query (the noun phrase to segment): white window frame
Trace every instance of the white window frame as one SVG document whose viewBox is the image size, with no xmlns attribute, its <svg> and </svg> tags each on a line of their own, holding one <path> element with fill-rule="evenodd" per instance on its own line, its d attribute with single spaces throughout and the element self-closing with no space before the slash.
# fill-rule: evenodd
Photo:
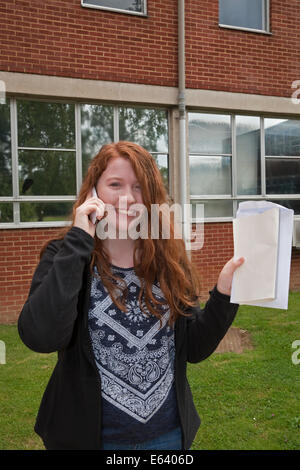
<svg viewBox="0 0 300 470">
<path fill-rule="evenodd" d="M 232 29 L 245 31 L 271 35 L 270 28 L 270 0 L 263 0 L 262 7 L 262 16 L 263 24 L 265 25 L 265 29 L 246 28 L 246 27 L 230 25 L 219 23 L 219 27 L 227 29 Z"/>
<path fill-rule="evenodd" d="M 266 200 L 279 201 L 284 199 L 295 200 L 300 200 L 300 194 L 270 194 L 266 193 L 266 175 L 265 166 L 267 158 L 273 158 L 275 157 L 265 155 L 265 133 L 264 118 L 274 118 L 273 114 L 262 115 L 261 113 L 256 113 L 252 115 L 260 118 L 261 160 L 261 190 L 260 194 L 254 195 L 239 195 L 237 189 L 237 166 L 236 143 L 236 116 L 241 115 L 250 115 L 249 113 L 241 112 L 234 113 L 230 111 L 223 110 L 218 112 L 212 111 L 208 111 L 204 109 L 189 109 L 188 112 L 210 114 L 225 114 L 231 117 L 231 130 L 232 144 L 231 163 L 232 191 L 232 195 L 202 195 L 204 194 L 193 195 L 189 194 L 190 203 L 197 200 L 205 201 L 206 200 L 231 200 L 233 204 L 233 217 L 225 217 L 225 216 L 205 218 L 205 211 L 204 214 L 204 219 L 197 220 L 195 217 L 191 219 L 192 223 L 213 222 L 231 222 L 236 216 L 239 201 L 256 200 Z M 285 115 L 281 118 L 291 119 L 295 119 L 295 117 Z M 193 153 L 187 151 L 188 159 L 192 158 Z M 294 220 L 300 220 L 300 215 L 294 215 Z M 187 150 L 188 148 L 188 137 L 189 133 L 187 129 Z M 229 156 L 229 154 L 223 154 L 220 156 Z M 295 159 L 300 159 L 300 156 L 296 156 Z M 188 126 L 188 118 L 187 120 L 187 128 Z M 283 158 L 279 156 L 278 159 Z"/>
<path fill-rule="evenodd" d="M 71 149 L 60 148 L 56 149 L 31 147 L 27 149 L 34 150 L 52 150 L 74 152 L 76 160 L 76 195 L 61 195 L 53 196 L 49 195 L 41 196 L 25 196 L 21 195 L 19 190 L 18 167 L 18 151 L 23 150 L 28 148 L 18 146 L 17 111 L 17 102 L 19 98 L 10 95 L 10 115 L 11 137 L 12 180 L 12 196 L 0 196 L 0 203 L 13 203 L 13 221 L 0 223 L 0 229 L 34 228 L 41 228 L 62 227 L 70 225 L 70 221 L 49 221 L 21 222 L 20 217 L 20 203 L 25 202 L 68 202 L 75 203 L 79 193 L 82 182 L 82 158 L 81 135 L 81 105 L 84 103 L 73 100 L 46 98 L 23 98 L 27 101 L 65 103 L 70 104 L 74 104 L 75 122 L 75 148 Z M 173 197 L 173 184 L 171 180 L 170 137 L 170 114 L 167 106 L 161 106 L 149 105 L 147 109 L 163 109 L 167 111 L 168 129 L 168 148 L 167 152 L 149 151 L 152 156 L 163 154 L 167 156 L 168 163 L 170 196 Z M 119 108 L 125 106 L 123 103 L 106 103 L 88 100 L 83 104 L 95 104 L 112 106 L 114 119 L 113 123 L 114 129 L 114 142 L 119 142 Z M 147 105 L 136 104 L 132 104 L 132 108 L 147 108 Z"/>
<path fill-rule="evenodd" d="M 84 3 L 84 1 L 91 1 L 92 3 L 92 0 L 81 0 L 81 6 L 85 8 L 99 9 L 113 12 L 139 16 L 147 16 L 147 0 L 143 0 L 143 12 L 131 11 L 124 9 L 119 9 L 111 7 L 96 5 Z"/>
</svg>

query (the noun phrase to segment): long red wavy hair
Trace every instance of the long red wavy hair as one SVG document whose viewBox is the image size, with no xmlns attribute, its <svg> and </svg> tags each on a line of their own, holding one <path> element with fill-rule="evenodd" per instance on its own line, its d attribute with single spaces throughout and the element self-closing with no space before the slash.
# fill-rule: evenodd
<svg viewBox="0 0 300 470">
<path fill-rule="evenodd" d="M 183 240 L 174 237 L 174 217 L 170 216 L 170 238 L 161 238 L 162 228 L 162 215 L 159 211 L 159 238 L 153 240 L 150 235 L 146 238 L 139 238 L 135 240 L 134 257 L 134 266 L 136 274 L 140 278 L 141 286 L 139 297 L 140 309 L 147 314 L 151 313 L 161 319 L 160 305 L 167 304 L 170 308 L 170 317 L 169 322 L 172 326 L 179 315 L 186 315 L 185 308 L 196 304 L 196 300 L 200 297 L 200 281 L 197 271 L 189 259 Z M 142 147 L 132 142 L 122 141 L 117 143 L 105 144 L 91 162 L 81 187 L 78 198 L 74 204 L 70 215 L 71 225 L 63 229 L 55 239 L 62 239 L 74 224 L 76 208 L 83 204 L 92 188 L 97 182 L 111 158 L 122 157 L 129 160 L 142 189 L 143 202 L 148 212 L 148 233 L 151 234 L 151 204 L 171 204 L 172 202 L 167 193 L 159 170 L 152 155 Z M 116 305 L 126 313 L 126 298 L 128 293 L 126 285 L 122 278 L 114 275 L 111 270 L 109 255 L 106 251 L 101 240 L 95 235 L 95 245 L 92 255 L 90 266 L 90 271 L 93 276 L 97 276 L 94 270 L 95 265 L 102 281 Z M 160 302 L 153 296 L 152 287 L 155 280 L 158 281 L 165 298 L 165 302 Z M 138 262 L 136 258 L 137 249 L 142 255 Z M 41 249 L 40 258 L 50 240 Z M 122 296 L 117 295 L 122 284 Z"/>
</svg>

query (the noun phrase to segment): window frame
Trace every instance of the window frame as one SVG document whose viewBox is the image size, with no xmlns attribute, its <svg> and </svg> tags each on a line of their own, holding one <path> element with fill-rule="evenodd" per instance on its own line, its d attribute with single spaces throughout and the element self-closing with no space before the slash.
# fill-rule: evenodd
<svg viewBox="0 0 300 470">
<path fill-rule="evenodd" d="M 220 12 L 219 15 L 219 26 L 220 28 L 229 29 L 239 30 L 249 32 L 271 35 L 272 35 L 271 31 L 270 30 L 270 0 L 263 0 L 262 7 L 262 21 L 266 28 L 262 29 L 250 28 L 240 26 L 230 25 L 222 23 L 220 23 Z M 220 6 L 219 8 L 219 13 L 220 11 Z"/>
<path fill-rule="evenodd" d="M 295 116 L 267 114 L 244 112 L 233 112 L 224 110 L 214 111 L 209 111 L 205 109 L 196 108 L 198 109 L 188 109 L 187 114 L 191 113 L 208 114 L 227 114 L 231 119 L 231 134 L 232 142 L 231 165 L 231 172 L 232 192 L 231 196 L 225 195 L 203 195 L 199 194 L 195 195 L 190 195 L 190 186 L 188 187 L 190 204 L 194 201 L 217 200 L 231 200 L 233 205 L 233 217 L 211 217 L 205 218 L 205 210 L 204 213 L 204 219 L 198 220 L 194 218 L 191 219 L 192 223 L 214 222 L 231 222 L 236 216 L 239 201 L 260 200 L 268 200 L 272 201 L 289 200 L 300 200 L 300 194 L 268 194 L 266 191 L 266 160 L 273 157 L 265 154 L 265 130 L 264 119 L 273 118 L 288 119 L 298 120 L 300 125 L 300 118 L 298 119 Z M 261 178 L 261 193 L 257 195 L 239 195 L 237 189 L 237 165 L 236 132 L 236 116 L 252 116 L 259 117 L 260 121 L 260 139 L 261 143 L 260 148 Z M 187 118 L 187 158 L 194 154 L 188 150 L 189 128 L 188 129 L 189 122 Z M 294 216 L 294 220 L 300 220 L 300 214 Z M 228 154 L 224 154 L 221 156 L 228 156 Z M 300 159 L 300 156 L 294 158 Z M 279 156 L 278 159 L 283 158 Z"/>
<path fill-rule="evenodd" d="M 170 116 L 169 107 L 165 106 L 156 106 L 137 104 L 131 104 L 100 102 L 92 100 L 82 102 L 76 100 L 45 98 L 36 98 L 32 97 L 28 98 L 9 96 L 10 106 L 11 146 L 12 172 L 12 196 L 0 196 L 0 203 L 13 203 L 13 221 L 0 223 L 0 229 L 46 228 L 61 227 L 70 225 L 69 221 L 49 221 L 21 222 L 20 217 L 21 213 L 20 202 L 69 202 L 74 203 L 78 196 L 83 180 L 82 167 L 81 125 L 81 107 L 83 104 L 92 105 L 105 105 L 113 107 L 114 142 L 119 141 L 119 107 L 126 107 L 159 110 L 165 110 L 167 115 L 168 135 L 168 147 L 167 152 L 160 152 L 148 151 L 152 155 L 166 155 L 168 164 L 168 180 L 170 197 L 172 197 L 173 185 L 171 180 L 170 149 Z M 25 196 L 20 194 L 18 162 L 18 151 L 25 148 L 18 145 L 17 99 L 24 101 L 44 102 L 48 103 L 52 102 L 59 103 L 74 104 L 75 122 L 75 148 L 70 150 L 75 153 L 76 162 L 75 164 L 76 172 L 76 195 L 63 195 Z M 71 149 L 56 149 L 54 150 L 61 151 L 66 151 Z M 28 149 L 38 150 L 40 148 L 34 147 Z M 50 150 L 47 148 L 41 148 L 41 150 Z"/>
<path fill-rule="evenodd" d="M 119 9 L 111 7 L 97 5 L 87 4 L 83 2 L 86 1 L 90 1 L 88 0 L 81 0 L 81 7 L 85 8 L 89 8 L 102 10 L 111 12 L 120 13 L 138 16 L 146 17 L 148 16 L 147 11 L 147 0 L 143 0 L 143 12 L 131 11 L 124 9 Z"/>
</svg>

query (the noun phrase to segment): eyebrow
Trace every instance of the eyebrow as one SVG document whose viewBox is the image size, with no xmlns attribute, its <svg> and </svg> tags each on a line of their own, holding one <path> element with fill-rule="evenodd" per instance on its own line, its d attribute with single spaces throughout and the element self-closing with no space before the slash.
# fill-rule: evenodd
<svg viewBox="0 0 300 470">
<path fill-rule="evenodd" d="M 117 176 L 110 176 L 112 177 L 108 177 L 106 181 L 113 180 L 111 179 L 115 180 L 119 180 L 123 181 L 125 179 Z M 139 183 L 138 180 L 135 180 L 134 183 Z"/>
</svg>

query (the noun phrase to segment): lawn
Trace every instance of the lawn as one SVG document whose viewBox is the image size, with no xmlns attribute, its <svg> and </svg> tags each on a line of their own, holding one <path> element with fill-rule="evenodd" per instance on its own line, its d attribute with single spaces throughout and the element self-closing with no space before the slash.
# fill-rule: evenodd
<svg viewBox="0 0 300 470">
<path fill-rule="evenodd" d="M 282 450 L 300 449 L 300 365 L 293 364 L 291 357 L 293 352 L 292 343 L 296 340 L 300 340 L 300 293 L 290 293 L 289 311 L 241 306 L 233 326 L 245 329 L 250 332 L 254 348 L 239 354 L 234 353 L 214 354 L 200 364 L 188 364 L 188 376 L 197 409 L 203 420 L 191 449 Z M 40 354 L 30 351 L 19 339 L 16 325 L 0 325 L 0 340 L 4 341 L 6 346 L 6 364 L 0 364 L 0 449 L 43 449 L 43 444 L 33 430 L 36 415 L 42 395 L 56 361 L 56 354 Z"/>
</svg>

